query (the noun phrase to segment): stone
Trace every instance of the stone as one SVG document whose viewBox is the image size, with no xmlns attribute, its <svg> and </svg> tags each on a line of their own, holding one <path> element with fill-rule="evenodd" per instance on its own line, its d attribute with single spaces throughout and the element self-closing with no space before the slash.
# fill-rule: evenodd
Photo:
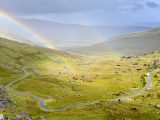
<svg viewBox="0 0 160 120">
<path fill-rule="evenodd" d="M 46 120 L 44 116 L 41 116 L 39 120 Z"/>
<path fill-rule="evenodd" d="M 16 115 L 16 120 L 22 120 L 22 116 L 18 115 Z"/>
<path fill-rule="evenodd" d="M 25 118 L 27 120 L 32 120 L 31 116 L 29 115 L 27 114 L 29 113 L 23 112 L 22 113 L 22 114 Z"/>
<path fill-rule="evenodd" d="M 137 62 L 132 65 L 139 65 L 139 63 Z"/>
<path fill-rule="evenodd" d="M 136 111 L 139 110 L 135 107 L 131 108 L 132 111 Z"/>
<path fill-rule="evenodd" d="M 160 105 L 155 105 L 155 109 L 156 108 L 160 109 Z"/>
</svg>

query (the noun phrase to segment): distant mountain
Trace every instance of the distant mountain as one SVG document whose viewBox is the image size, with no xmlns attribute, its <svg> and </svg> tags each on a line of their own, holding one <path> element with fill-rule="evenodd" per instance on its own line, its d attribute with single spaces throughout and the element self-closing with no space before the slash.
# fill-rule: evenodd
<svg viewBox="0 0 160 120">
<path fill-rule="evenodd" d="M 84 46 L 94 44 L 105 41 L 106 40 L 111 37 L 122 34 L 131 32 L 142 31 L 149 29 L 151 27 L 135 26 L 94 26 L 90 26 L 71 24 L 66 24 L 56 23 L 48 21 L 33 19 L 23 19 L 27 24 L 40 34 L 42 35 L 49 40 L 54 42 L 54 43 L 58 48 L 62 49 L 75 46 L 75 47 L 80 46 Z"/>
<path fill-rule="evenodd" d="M 3 32 L 5 31 L 0 30 L 0 37 L 3 38 L 4 38 L 16 41 L 21 42 L 32 44 L 34 43 L 30 41 L 32 40 L 28 40 L 26 37 L 26 39 L 23 37 L 19 35 L 16 35 L 16 33 L 14 34 L 15 33 L 11 33 L 7 31 Z"/>
<path fill-rule="evenodd" d="M 159 28 L 160 26 L 160 22 L 147 22 L 143 23 L 136 24 L 137 26 L 141 25 L 146 27 Z"/>
<path fill-rule="evenodd" d="M 97 53 L 114 52 L 124 55 L 140 55 L 145 54 L 149 52 L 156 51 L 154 50 L 160 49 L 160 29 L 153 29 L 145 32 L 137 32 L 123 35 L 112 38 L 107 41 L 101 43 L 86 47 L 76 48 L 68 49 L 68 51 L 73 52 L 84 54 L 93 54 L 99 52 Z"/>
<path fill-rule="evenodd" d="M 19 22 L 11 21 L 9 20 L 0 16 L 0 37 L 1 37 L 17 41 L 31 44 L 42 46 L 46 47 L 47 46 L 43 44 L 45 43 L 40 40 L 42 38 L 36 37 L 38 36 L 34 34 L 36 33 L 34 33 L 29 29 L 23 25 L 18 23 Z"/>
<path fill-rule="evenodd" d="M 59 64 L 57 65 L 61 66 L 61 61 L 64 65 L 65 64 L 64 60 L 70 60 L 70 61 L 74 60 L 78 60 L 82 58 L 83 57 L 71 54 L 54 49 L 50 49 L 37 46 L 23 43 L 7 39 L 0 36 L 0 70 L 2 66 L 3 65 L 7 65 L 22 68 L 20 67 L 24 67 L 24 65 L 29 66 L 34 66 L 37 62 L 35 61 L 43 62 L 44 60 L 48 60 L 47 64 L 50 63 L 55 64 Z M 43 65 L 40 62 L 41 66 Z"/>
</svg>

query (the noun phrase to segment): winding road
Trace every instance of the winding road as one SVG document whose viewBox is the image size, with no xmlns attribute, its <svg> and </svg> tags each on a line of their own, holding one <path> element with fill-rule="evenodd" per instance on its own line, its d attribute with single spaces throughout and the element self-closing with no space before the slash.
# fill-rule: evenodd
<svg viewBox="0 0 160 120">
<path fill-rule="evenodd" d="M 152 74 L 157 70 L 154 71 L 149 73 L 147 73 L 146 77 L 147 83 L 144 88 L 143 88 L 136 92 L 130 95 L 118 98 L 112 99 L 110 100 L 113 101 L 123 101 L 123 100 L 132 98 L 144 93 L 145 92 L 150 88 L 152 87 L 152 82 L 151 78 Z"/>
<path fill-rule="evenodd" d="M 48 101 L 41 98 L 30 93 L 23 92 L 16 90 L 12 88 L 12 85 L 24 79 L 25 78 L 26 78 L 31 74 L 26 70 L 29 68 L 24 68 L 23 70 L 24 74 L 23 76 L 15 80 L 14 80 L 7 85 L 6 86 L 5 88 L 9 90 L 13 91 L 17 94 L 20 94 L 28 97 L 32 97 L 33 99 L 37 100 L 40 106 L 41 110 L 48 112 L 64 111 L 65 110 L 76 108 L 80 107 L 93 105 L 99 103 L 103 101 L 88 102 L 84 103 L 77 104 L 79 105 L 68 106 L 61 108 L 57 108 L 51 109 L 46 107 L 45 105 L 45 101 Z M 137 92 L 134 93 L 130 95 L 121 97 L 120 98 L 110 99 L 110 101 L 120 101 L 135 97 L 145 92 L 151 87 L 152 87 L 152 82 L 151 77 L 154 72 L 158 70 L 154 70 L 153 72 L 147 73 L 147 83 L 144 88 L 143 88 Z M 34 68 L 33 70 L 35 70 Z"/>
</svg>

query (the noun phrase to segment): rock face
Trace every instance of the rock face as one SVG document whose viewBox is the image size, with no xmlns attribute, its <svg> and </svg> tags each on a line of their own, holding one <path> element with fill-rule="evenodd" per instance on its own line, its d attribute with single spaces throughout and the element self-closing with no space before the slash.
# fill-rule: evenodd
<svg viewBox="0 0 160 120">
<path fill-rule="evenodd" d="M 0 109 L 7 108 L 9 107 L 8 104 L 9 103 L 14 101 L 9 97 L 7 92 L 4 90 L 6 89 L 0 86 Z"/>
</svg>

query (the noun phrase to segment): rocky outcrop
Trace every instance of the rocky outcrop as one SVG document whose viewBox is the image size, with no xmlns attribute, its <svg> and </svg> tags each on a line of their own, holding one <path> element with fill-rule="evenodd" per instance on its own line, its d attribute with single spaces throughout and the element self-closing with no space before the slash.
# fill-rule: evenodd
<svg viewBox="0 0 160 120">
<path fill-rule="evenodd" d="M 4 89 L 1 85 L 0 88 L 0 109 L 11 107 L 7 104 L 13 102 L 14 102 L 9 96 L 7 92 L 5 91 L 5 87 Z"/>
</svg>

